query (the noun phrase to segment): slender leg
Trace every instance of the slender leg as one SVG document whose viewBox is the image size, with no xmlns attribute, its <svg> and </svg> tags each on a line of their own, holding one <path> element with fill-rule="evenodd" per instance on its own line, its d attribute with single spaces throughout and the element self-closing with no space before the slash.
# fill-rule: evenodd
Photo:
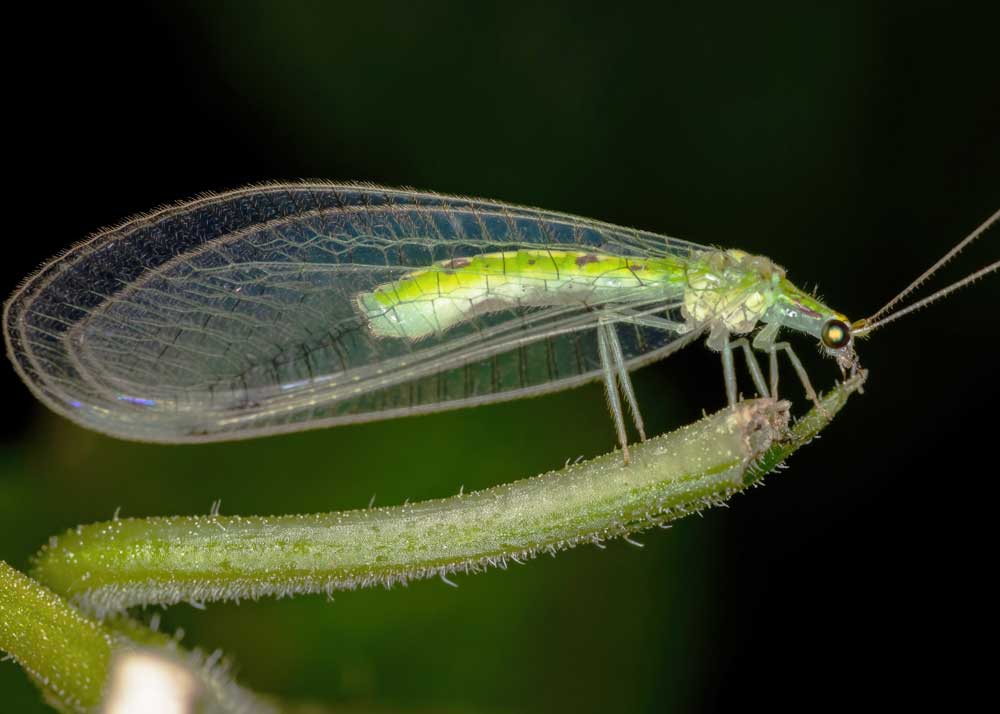
<svg viewBox="0 0 1000 714">
<path fill-rule="evenodd" d="M 810 400 L 822 411 L 822 407 L 820 404 L 816 393 L 801 362 L 793 350 L 790 344 L 786 342 L 780 342 L 773 345 L 774 352 L 780 349 L 786 352 Z"/>
<path fill-rule="evenodd" d="M 615 376 L 614 365 L 612 361 L 604 324 L 599 322 L 596 333 L 601 364 L 607 399 L 618 435 L 619 442 L 622 446 L 624 462 L 629 464 L 629 456 L 626 431 Z"/>
<path fill-rule="evenodd" d="M 731 408 L 737 404 L 737 390 L 735 370 L 731 344 L 726 335 L 721 352 L 724 378 L 728 404 Z"/>
<path fill-rule="evenodd" d="M 757 333 L 752 342 L 753 348 L 766 353 L 769 355 L 769 373 L 770 393 L 772 398 L 778 400 L 778 391 L 779 377 L 777 355 L 775 347 L 776 338 L 781 327 L 780 323 L 767 323 L 767 325 Z"/>
<path fill-rule="evenodd" d="M 772 396 L 766 385 L 763 374 L 754 354 L 751 349 L 749 340 L 744 337 L 736 340 L 731 343 L 731 348 L 741 347 L 743 349 L 747 364 L 759 396 L 766 398 Z"/>
<path fill-rule="evenodd" d="M 779 371 L 778 370 L 777 354 L 776 350 L 772 349 L 768 351 L 769 356 L 770 382 L 771 389 L 770 392 L 773 399 L 778 400 Z"/>
<path fill-rule="evenodd" d="M 684 335 L 690 328 L 684 323 L 670 320 L 651 314 L 620 307 L 606 313 L 606 317 L 598 321 L 597 334 L 599 352 L 607 397 L 622 448 L 625 464 L 629 462 L 626 433 L 616 380 L 624 393 L 641 439 L 646 440 L 644 425 L 629 374 L 626 368 L 623 354 L 613 324 L 619 322 L 625 322 Z M 678 347 L 683 346 L 688 340 L 679 341 Z M 693 333 L 689 337 L 697 337 Z"/>
<path fill-rule="evenodd" d="M 776 342 L 775 339 L 780 328 L 780 323 L 770 323 L 759 332 L 753 343 L 755 348 L 769 353 L 771 393 L 772 398 L 778 399 L 778 382 L 779 376 L 777 360 L 777 353 L 780 349 L 785 351 L 803 386 L 808 397 L 824 416 L 826 411 L 819 402 L 816 392 L 812 386 L 805 368 L 788 342 Z"/>
<path fill-rule="evenodd" d="M 618 381 L 630 410 L 635 425 L 642 441 L 646 440 L 643 422 L 629 374 L 625 366 L 624 356 L 617 335 L 615 327 L 612 323 L 605 322 L 600 324 L 605 333 L 606 341 L 610 349 L 610 355 L 613 361 Z"/>
</svg>

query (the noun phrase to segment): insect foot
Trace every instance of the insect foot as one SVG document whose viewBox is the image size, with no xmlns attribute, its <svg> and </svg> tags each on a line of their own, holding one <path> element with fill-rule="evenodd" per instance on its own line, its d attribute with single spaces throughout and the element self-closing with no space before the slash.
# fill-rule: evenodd
<svg viewBox="0 0 1000 714">
<path fill-rule="evenodd" d="M 791 401 L 761 398 L 740 402 L 733 407 L 731 420 L 741 431 L 746 454 L 757 456 L 767 450 L 773 443 L 784 440 L 789 434 Z"/>
</svg>

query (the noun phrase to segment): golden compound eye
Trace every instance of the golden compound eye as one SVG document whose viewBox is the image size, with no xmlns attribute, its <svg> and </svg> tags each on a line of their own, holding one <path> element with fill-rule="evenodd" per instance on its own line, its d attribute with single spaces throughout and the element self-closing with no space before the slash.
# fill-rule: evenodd
<svg viewBox="0 0 1000 714">
<path fill-rule="evenodd" d="M 831 349 L 840 349 L 846 346 L 850 341 L 850 327 L 845 323 L 836 319 L 831 319 L 825 323 L 822 329 L 821 338 L 824 345 Z"/>
</svg>

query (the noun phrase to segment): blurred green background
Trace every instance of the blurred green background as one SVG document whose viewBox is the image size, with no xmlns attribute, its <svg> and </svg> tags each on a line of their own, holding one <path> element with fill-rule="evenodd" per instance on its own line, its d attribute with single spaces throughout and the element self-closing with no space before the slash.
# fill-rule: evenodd
<svg viewBox="0 0 1000 714">
<path fill-rule="evenodd" d="M 310 177 L 406 185 L 535 205 L 768 255 L 853 318 L 870 313 L 1000 205 L 1000 67 L 995 46 L 1000 12 L 947 3 L 585 4 L 192 2 L 64 11 L 41 7 L 8 28 L 8 151 L 7 230 L 0 291 L 9 291 L 41 261 L 98 228 L 162 203 L 256 181 Z M 391 591 L 373 590 L 316 598 L 172 609 L 162 614 L 165 628 L 184 627 L 187 645 L 224 649 L 236 662 L 241 682 L 258 690 L 347 710 L 481 712 L 707 711 L 765 705 L 956 703 L 987 670 L 966 643 L 995 629 L 996 588 L 985 581 L 996 556 L 990 500 L 996 489 L 997 278 L 993 278 L 876 336 L 858 350 L 872 373 L 867 395 L 854 400 L 824 438 L 792 459 L 792 472 L 722 509 L 645 536 L 643 550 L 617 542 L 604 551 L 588 547 L 504 572 L 458 578 L 458 590 L 434 580 Z M 613 447 L 613 429 L 596 385 L 533 401 L 226 445 L 168 447 L 123 443 L 79 430 L 38 406 L 7 366 L 0 375 L 4 408 L 0 447 L 0 557 L 21 569 L 47 536 L 80 523 L 122 516 L 205 513 L 216 498 L 228 514 L 310 512 L 438 497 L 525 477 Z M 661 432 L 723 406 L 718 359 L 698 345 L 636 374 L 636 386 L 650 432 Z M 0 663 L 0 710 L 45 712 L 22 671 Z M 997 258 L 996 231 L 949 273 L 954 278 Z M 816 384 L 830 385 L 837 370 L 800 342 Z"/>
</svg>

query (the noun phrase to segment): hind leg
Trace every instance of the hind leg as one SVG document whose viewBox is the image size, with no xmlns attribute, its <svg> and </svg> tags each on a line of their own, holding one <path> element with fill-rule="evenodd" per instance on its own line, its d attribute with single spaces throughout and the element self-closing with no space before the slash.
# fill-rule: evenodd
<svg viewBox="0 0 1000 714">
<path fill-rule="evenodd" d="M 618 383 L 629 407 L 634 423 L 642 441 L 646 441 L 646 436 L 643 422 L 629 373 L 626 367 L 623 352 L 613 323 L 604 322 L 600 325 L 604 330 L 605 336 L 610 352 L 610 356 L 612 360 Z"/>
<path fill-rule="evenodd" d="M 609 407 L 623 453 L 624 464 L 629 464 L 629 454 L 627 442 L 627 436 L 616 378 L 617 369 L 612 354 L 613 350 L 607 336 L 607 327 L 604 322 L 599 322 L 596 331 L 599 355 L 606 395 Z"/>
</svg>

